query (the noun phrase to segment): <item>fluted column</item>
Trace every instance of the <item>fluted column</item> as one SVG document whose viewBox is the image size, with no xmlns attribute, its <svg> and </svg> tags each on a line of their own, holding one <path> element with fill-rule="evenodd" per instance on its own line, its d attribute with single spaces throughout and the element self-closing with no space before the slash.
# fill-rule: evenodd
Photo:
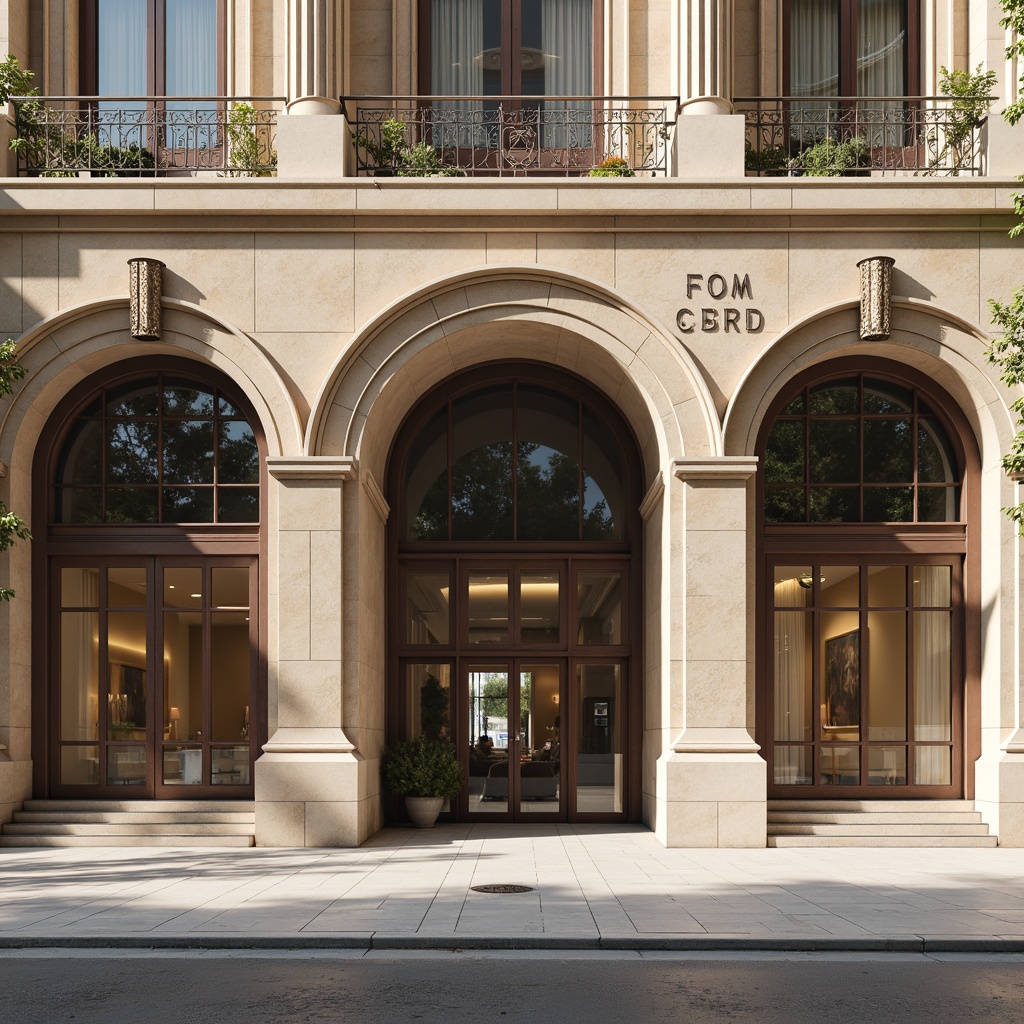
<svg viewBox="0 0 1024 1024">
<path fill-rule="evenodd" d="M 288 112 L 295 114 L 335 114 L 339 111 L 337 66 L 340 55 L 340 17 L 338 0 L 288 0 Z"/>
<path fill-rule="evenodd" d="M 730 102 L 732 98 L 732 49 L 733 21 L 732 0 L 679 0 L 675 13 L 678 20 L 678 90 L 683 101 L 700 97 L 720 97 Z"/>
</svg>

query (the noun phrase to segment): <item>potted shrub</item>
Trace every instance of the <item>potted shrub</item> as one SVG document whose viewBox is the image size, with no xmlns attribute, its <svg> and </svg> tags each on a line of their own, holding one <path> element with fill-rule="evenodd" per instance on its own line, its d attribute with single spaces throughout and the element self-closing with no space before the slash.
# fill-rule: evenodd
<svg viewBox="0 0 1024 1024">
<path fill-rule="evenodd" d="M 432 827 L 445 801 L 456 796 L 464 785 L 464 772 L 458 761 L 454 747 L 449 741 L 418 737 L 394 744 L 385 751 L 381 763 L 381 779 L 386 790 L 395 795 L 404 797 L 407 812 L 415 827 Z"/>
<path fill-rule="evenodd" d="M 606 158 L 601 163 L 590 170 L 588 177 L 634 177 L 634 173 L 628 162 L 622 157 L 613 155 Z"/>
</svg>

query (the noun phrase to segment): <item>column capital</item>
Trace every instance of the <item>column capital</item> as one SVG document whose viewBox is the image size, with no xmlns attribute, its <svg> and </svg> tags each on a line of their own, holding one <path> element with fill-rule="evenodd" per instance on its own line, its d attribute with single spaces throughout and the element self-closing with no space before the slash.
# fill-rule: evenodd
<svg viewBox="0 0 1024 1024">
<path fill-rule="evenodd" d="M 673 460 L 672 469 L 675 476 L 685 482 L 700 480 L 747 480 L 756 474 L 759 460 L 754 456 L 710 456 L 679 459 Z"/>
<path fill-rule="evenodd" d="M 350 456 L 268 456 L 266 462 L 269 475 L 277 480 L 294 479 L 336 480 L 345 481 L 354 479 L 357 471 L 357 460 Z"/>
</svg>

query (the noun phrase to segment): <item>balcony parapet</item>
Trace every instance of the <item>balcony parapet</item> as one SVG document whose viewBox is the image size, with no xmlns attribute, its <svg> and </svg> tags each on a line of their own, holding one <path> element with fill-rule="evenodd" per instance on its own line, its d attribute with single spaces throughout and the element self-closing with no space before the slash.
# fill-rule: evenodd
<svg viewBox="0 0 1024 1024">
<path fill-rule="evenodd" d="M 665 177 L 673 173 L 673 139 L 680 106 L 679 97 L 565 96 L 352 96 L 340 98 L 354 150 L 355 176 L 436 177 Z"/>
<path fill-rule="evenodd" d="M 233 177 L 267 177 L 276 174 L 276 135 L 278 116 L 284 104 L 283 97 L 259 97 L 13 96 L 16 167 L 18 176 L 59 177 L 141 177 L 206 174 Z"/>
<path fill-rule="evenodd" d="M 862 176 L 884 174 L 920 176 L 976 176 L 986 173 L 987 157 L 983 143 L 983 132 L 994 97 L 902 96 L 836 97 L 784 96 L 776 97 L 736 98 L 734 107 L 745 117 L 745 168 L 748 176 Z"/>
</svg>

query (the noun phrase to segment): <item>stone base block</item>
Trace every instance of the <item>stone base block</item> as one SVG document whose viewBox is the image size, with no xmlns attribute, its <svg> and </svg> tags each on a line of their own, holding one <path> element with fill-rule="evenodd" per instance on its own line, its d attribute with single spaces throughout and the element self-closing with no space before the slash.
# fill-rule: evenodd
<svg viewBox="0 0 1024 1024">
<path fill-rule="evenodd" d="M 766 764 L 758 755 L 733 753 L 672 753 L 659 765 L 660 789 L 666 798 L 658 800 L 656 835 L 667 847 L 736 848 L 765 848 L 767 841 L 766 810 Z"/>
<path fill-rule="evenodd" d="M 745 120 L 743 115 L 684 115 L 677 120 L 675 149 L 676 155 L 676 175 L 682 178 L 701 179 L 743 178 L 745 174 Z"/>
<path fill-rule="evenodd" d="M 360 793 L 361 776 L 367 771 L 366 763 L 357 754 L 313 753 L 269 753 L 262 756 L 255 765 L 255 799 L 256 845 L 274 847 L 352 847 L 360 845 L 372 833 L 373 815 L 361 806 Z"/>
<path fill-rule="evenodd" d="M 317 116 L 299 116 L 295 114 L 287 114 L 278 118 L 275 142 L 278 159 L 278 177 L 297 179 L 337 179 L 349 174 L 352 157 L 352 147 L 347 119 L 339 114 L 321 114 Z"/>
<path fill-rule="evenodd" d="M 1024 848 L 1024 754 L 1008 754 L 999 762 L 999 800 L 997 825 L 992 829 L 997 832 L 999 845 L 1016 848 Z"/>
<path fill-rule="evenodd" d="M 32 761 L 24 761 L 0 760 L 0 825 L 11 821 L 13 812 L 21 809 L 25 800 L 30 799 L 32 795 Z"/>
</svg>

